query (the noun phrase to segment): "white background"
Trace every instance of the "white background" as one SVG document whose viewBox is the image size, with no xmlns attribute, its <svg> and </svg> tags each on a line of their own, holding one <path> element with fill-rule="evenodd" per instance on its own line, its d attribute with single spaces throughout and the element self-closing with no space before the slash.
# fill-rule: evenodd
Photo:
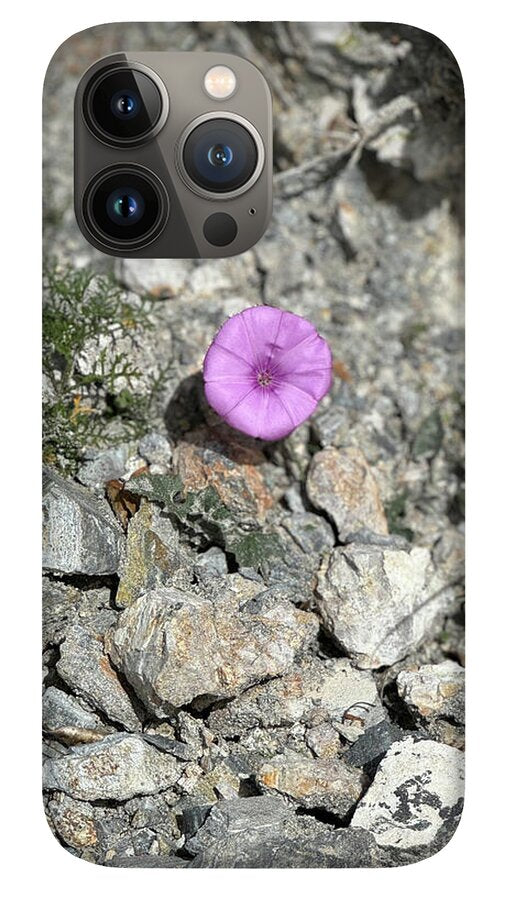
<svg viewBox="0 0 527 900">
<path fill-rule="evenodd" d="M 464 3 L 447 0 L 383 2 L 297 2 L 269 0 L 213 3 L 196 0 L 191 5 L 163 2 L 61 2 L 57 0 L 31 5 L 11 1 L 2 12 L 0 223 L 2 227 L 0 293 L 1 386 L 0 463 L 2 553 L 0 635 L 3 672 L 0 684 L 1 760 L 0 769 L 2 880 L 10 896 L 100 898 L 201 895 L 217 900 L 254 895 L 391 898 L 418 896 L 448 900 L 468 892 L 475 897 L 518 895 L 524 883 L 525 787 L 525 607 L 527 599 L 525 370 L 527 237 L 525 227 L 525 99 L 526 31 L 519 3 Z M 57 46 L 75 32 L 108 21 L 176 20 L 191 17 L 195 19 L 263 19 L 399 21 L 431 31 L 446 42 L 459 62 L 465 81 L 467 102 L 468 246 L 467 289 L 468 357 L 468 745 L 466 808 L 454 840 L 439 855 L 413 866 L 388 870 L 121 870 L 98 867 L 73 858 L 55 841 L 45 822 L 40 800 L 40 586 L 39 582 L 40 412 L 40 185 L 41 91 L 46 65 Z"/>
</svg>

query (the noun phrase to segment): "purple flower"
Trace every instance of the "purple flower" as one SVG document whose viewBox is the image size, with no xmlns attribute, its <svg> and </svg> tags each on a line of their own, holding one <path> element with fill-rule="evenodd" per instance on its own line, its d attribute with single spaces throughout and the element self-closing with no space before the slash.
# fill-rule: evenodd
<svg viewBox="0 0 527 900">
<path fill-rule="evenodd" d="M 312 414 L 320 400 L 330 388 L 332 379 L 332 360 L 330 348 L 311 323 L 298 315 L 269 306 L 255 306 L 247 309 L 227 320 L 221 327 L 206 354 L 203 366 L 206 398 L 217 413 L 233 427 L 249 435 L 267 440 L 277 440 L 287 435 Z"/>
</svg>

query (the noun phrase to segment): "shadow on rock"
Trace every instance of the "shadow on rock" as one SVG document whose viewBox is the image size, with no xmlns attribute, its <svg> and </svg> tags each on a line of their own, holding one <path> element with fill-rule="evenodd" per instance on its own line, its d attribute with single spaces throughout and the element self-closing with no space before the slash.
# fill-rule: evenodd
<svg viewBox="0 0 527 900">
<path fill-rule="evenodd" d="M 209 405 L 205 396 L 202 372 L 197 372 L 182 380 L 177 387 L 166 408 L 164 415 L 165 426 L 170 437 L 176 444 L 187 443 L 197 449 L 200 455 L 208 452 L 227 458 L 237 465 L 259 466 L 267 461 L 263 451 L 267 447 L 265 443 L 235 430 L 222 420 Z"/>
</svg>

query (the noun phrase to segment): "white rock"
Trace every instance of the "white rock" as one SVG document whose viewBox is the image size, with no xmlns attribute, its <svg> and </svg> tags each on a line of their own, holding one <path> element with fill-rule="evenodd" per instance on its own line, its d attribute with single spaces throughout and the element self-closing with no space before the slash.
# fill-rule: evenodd
<svg viewBox="0 0 527 900">
<path fill-rule="evenodd" d="M 358 805 L 353 817 L 353 826 L 362 827 L 371 832 L 379 846 L 410 850 L 422 846 L 432 849 L 435 841 L 441 846 L 449 838 L 441 835 L 452 830 L 460 814 L 464 792 L 464 757 L 462 752 L 452 747 L 432 741 L 414 741 L 410 738 L 393 744 L 380 764 L 372 784 Z"/>
<path fill-rule="evenodd" d="M 423 640 L 438 619 L 448 611 L 453 598 L 450 590 L 437 579 L 429 550 L 422 547 L 415 547 L 410 551 L 372 545 L 349 544 L 335 549 L 321 567 L 317 583 L 318 607 L 326 627 L 358 667 L 375 669 L 402 659 Z"/>
<path fill-rule="evenodd" d="M 174 259 L 124 259 L 116 262 L 116 277 L 131 290 L 139 294 L 167 295 L 176 296 L 183 290 L 192 265 L 189 261 Z"/>
</svg>

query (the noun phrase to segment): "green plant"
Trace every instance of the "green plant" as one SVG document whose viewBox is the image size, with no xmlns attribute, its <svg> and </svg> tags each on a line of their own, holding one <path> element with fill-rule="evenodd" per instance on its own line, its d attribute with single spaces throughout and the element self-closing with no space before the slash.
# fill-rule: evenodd
<svg viewBox="0 0 527 900">
<path fill-rule="evenodd" d="M 166 513 L 175 517 L 179 523 L 192 533 L 204 535 L 206 540 L 224 547 L 226 551 L 233 554 L 238 565 L 259 569 L 268 559 L 282 555 L 282 549 L 279 539 L 275 534 L 258 531 L 244 533 L 231 510 L 223 502 L 214 487 L 209 485 L 200 491 L 185 491 L 181 478 L 176 475 L 166 475 L 146 473 L 134 476 L 128 483 L 129 490 L 163 506 Z"/>
<path fill-rule="evenodd" d="M 414 535 L 413 530 L 405 525 L 406 505 L 408 496 L 406 490 L 395 496 L 385 504 L 385 513 L 390 534 L 396 534 L 406 538 L 410 543 L 413 539 Z"/>
<path fill-rule="evenodd" d="M 43 445 L 45 461 L 69 472 L 74 472 L 85 448 L 103 446 L 109 442 L 132 440 L 146 431 L 163 387 L 167 380 L 169 366 L 147 377 L 147 390 L 137 391 L 138 380 L 146 377 L 125 352 L 110 352 L 108 348 L 125 335 L 138 336 L 154 327 L 152 316 L 153 300 L 148 298 L 130 298 L 110 276 L 96 274 L 87 269 L 76 269 L 51 263 L 44 268 L 43 368 L 46 381 L 43 411 Z M 109 339 L 106 344 L 99 339 L 105 336 Z"/>
</svg>

